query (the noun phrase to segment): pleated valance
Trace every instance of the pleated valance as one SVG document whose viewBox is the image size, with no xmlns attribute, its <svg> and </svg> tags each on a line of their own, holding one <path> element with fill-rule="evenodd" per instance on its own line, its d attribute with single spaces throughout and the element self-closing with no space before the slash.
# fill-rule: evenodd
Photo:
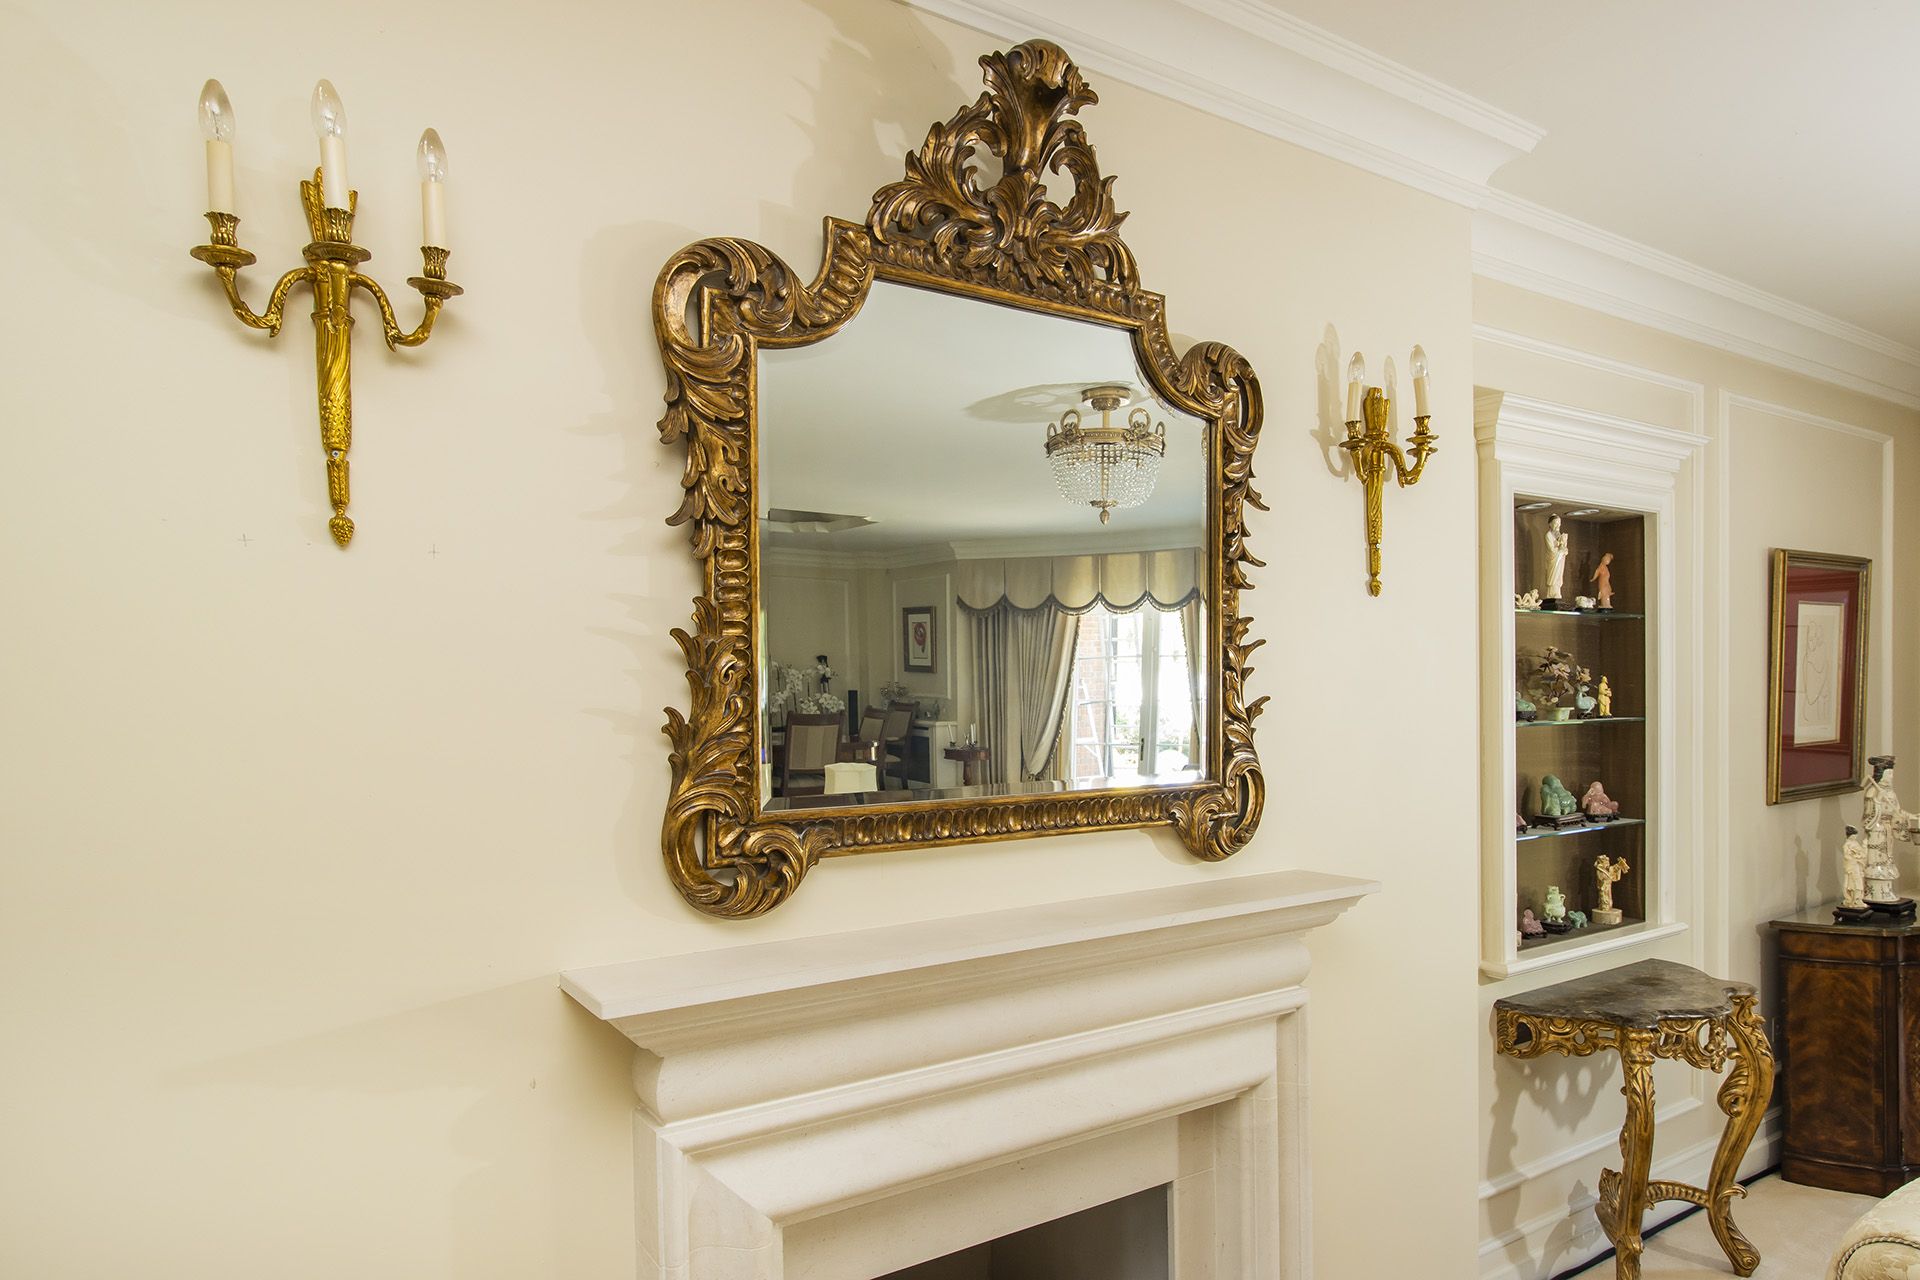
<svg viewBox="0 0 1920 1280">
<path fill-rule="evenodd" d="M 1100 604 L 1115 612 L 1128 612 L 1147 602 L 1162 610 L 1175 610 L 1203 594 L 1206 561 L 1198 547 L 1155 551 L 960 561 L 956 575 L 958 604 L 976 613 L 1002 606 L 1033 610 L 1049 604 L 1072 613 L 1082 613 Z"/>
</svg>

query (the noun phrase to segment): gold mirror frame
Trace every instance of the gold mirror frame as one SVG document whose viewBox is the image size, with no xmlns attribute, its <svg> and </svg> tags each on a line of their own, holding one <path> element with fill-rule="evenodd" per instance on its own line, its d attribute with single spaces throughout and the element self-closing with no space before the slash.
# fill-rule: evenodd
<svg viewBox="0 0 1920 1280">
<path fill-rule="evenodd" d="M 1196 858 L 1216 862 L 1248 842 L 1264 809 L 1264 785 L 1251 731 L 1266 699 L 1244 700 L 1252 642 L 1239 600 L 1248 588 L 1244 506 L 1264 507 L 1250 480 L 1263 409 L 1258 381 L 1245 358 L 1221 343 L 1203 343 L 1176 357 L 1166 328 L 1164 297 L 1140 287 L 1134 257 L 1117 233 L 1123 218 L 1075 114 L 1098 99 L 1061 48 L 1039 39 L 981 58 L 987 91 L 930 132 L 899 181 L 878 190 L 864 224 L 826 218 L 824 264 L 811 285 L 758 243 L 722 238 L 699 241 L 669 259 L 657 281 L 652 306 L 668 380 L 662 442 L 687 446 L 682 502 L 668 523 L 686 526 L 704 569 L 704 594 L 694 600 L 693 629 L 672 631 L 687 660 L 691 710 L 667 709 L 672 781 L 661 837 L 669 877 L 692 905 L 717 917 L 759 916 L 787 899 L 821 858 L 858 852 L 1170 824 Z M 1209 424 L 1208 635 L 1217 660 L 1209 664 L 1208 777 L 1188 784 L 765 812 L 759 806 L 756 603 L 758 591 L 757 353 L 826 340 L 857 314 L 876 279 L 1128 330 L 1139 365 L 1159 397 Z M 975 181 L 976 146 L 999 158 L 1003 175 L 987 190 Z M 1046 197 L 1046 174 L 1069 174 L 1075 191 L 1064 208 Z"/>
</svg>

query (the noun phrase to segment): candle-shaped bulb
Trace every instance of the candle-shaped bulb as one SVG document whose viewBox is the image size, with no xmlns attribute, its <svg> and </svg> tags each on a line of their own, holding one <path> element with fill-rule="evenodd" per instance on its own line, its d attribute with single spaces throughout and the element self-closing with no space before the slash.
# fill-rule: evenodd
<svg viewBox="0 0 1920 1280">
<path fill-rule="evenodd" d="M 1412 377 L 1415 396 L 1415 417 L 1424 418 L 1430 416 L 1428 397 L 1428 360 L 1423 348 L 1416 344 L 1412 350 L 1410 360 L 1410 370 Z"/>
<path fill-rule="evenodd" d="M 316 83 L 311 102 L 311 118 L 320 146 L 322 201 L 326 207 L 346 209 L 350 202 L 345 151 L 345 116 L 343 103 L 329 81 L 322 79 Z"/>
<path fill-rule="evenodd" d="M 199 102 L 199 120 L 204 137 L 209 141 L 230 143 L 234 135 L 235 125 L 232 105 L 226 91 L 217 79 L 210 79 L 205 82 Z"/>
<path fill-rule="evenodd" d="M 345 133 L 344 105 L 330 81 L 323 79 L 316 83 L 311 100 L 311 117 L 316 137 L 323 139 L 330 138 L 343 138 Z"/>
<path fill-rule="evenodd" d="M 236 130 L 232 105 L 224 89 L 217 80 L 209 79 L 203 87 L 199 102 L 199 121 L 204 135 L 207 179 L 207 212 L 235 213 L 233 154 L 231 140 Z"/>
<path fill-rule="evenodd" d="M 1362 393 L 1366 377 L 1365 361 L 1362 354 L 1356 350 L 1349 362 L 1347 370 L 1348 381 L 1345 422 L 1356 422 L 1360 420 Z"/>
<path fill-rule="evenodd" d="M 421 136 L 417 152 L 418 167 L 421 179 L 422 221 L 422 246 L 447 248 L 447 239 L 445 206 L 446 196 L 447 157 L 444 146 L 436 130 L 428 127 Z"/>
<path fill-rule="evenodd" d="M 428 128 L 422 133 L 417 150 L 418 169 L 421 180 L 438 183 L 445 182 L 447 175 L 447 158 L 445 149 L 436 129 Z"/>
</svg>

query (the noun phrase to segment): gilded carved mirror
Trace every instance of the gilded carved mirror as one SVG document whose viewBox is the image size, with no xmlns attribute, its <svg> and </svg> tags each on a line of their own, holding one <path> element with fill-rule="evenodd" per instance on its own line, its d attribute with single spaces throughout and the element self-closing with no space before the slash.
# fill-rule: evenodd
<svg viewBox="0 0 1920 1280">
<path fill-rule="evenodd" d="M 1243 357 L 1217 342 L 1174 354 L 1160 296 L 1144 289 L 1077 111 L 1098 100 L 1060 48 L 1034 40 L 982 58 L 987 91 L 931 132 L 860 223 L 828 219 L 823 268 L 810 284 L 764 247 L 735 239 L 702 240 L 672 257 L 657 280 L 653 309 L 669 381 L 662 439 L 687 447 L 683 500 L 670 522 L 687 525 L 705 576 L 691 631 L 673 632 L 687 659 L 691 709 L 667 711 L 673 775 L 662 846 L 671 878 L 692 904 L 716 916 L 755 916 L 783 902 L 821 858 L 849 853 L 1168 824 L 1197 858 L 1221 860 L 1248 842 L 1265 800 L 1243 683 L 1248 670 L 1244 522 L 1262 407 L 1257 379 Z"/>
</svg>

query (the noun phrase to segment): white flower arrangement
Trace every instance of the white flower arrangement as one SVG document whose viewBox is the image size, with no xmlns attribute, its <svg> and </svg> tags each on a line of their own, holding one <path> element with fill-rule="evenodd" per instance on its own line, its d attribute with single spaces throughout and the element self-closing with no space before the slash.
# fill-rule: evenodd
<svg viewBox="0 0 1920 1280">
<path fill-rule="evenodd" d="M 769 664 L 768 691 L 769 710 L 780 712 L 783 716 L 795 712 L 803 714 L 845 713 L 846 705 L 842 697 L 829 693 L 820 693 L 817 688 L 815 670 L 776 662 Z"/>
</svg>

